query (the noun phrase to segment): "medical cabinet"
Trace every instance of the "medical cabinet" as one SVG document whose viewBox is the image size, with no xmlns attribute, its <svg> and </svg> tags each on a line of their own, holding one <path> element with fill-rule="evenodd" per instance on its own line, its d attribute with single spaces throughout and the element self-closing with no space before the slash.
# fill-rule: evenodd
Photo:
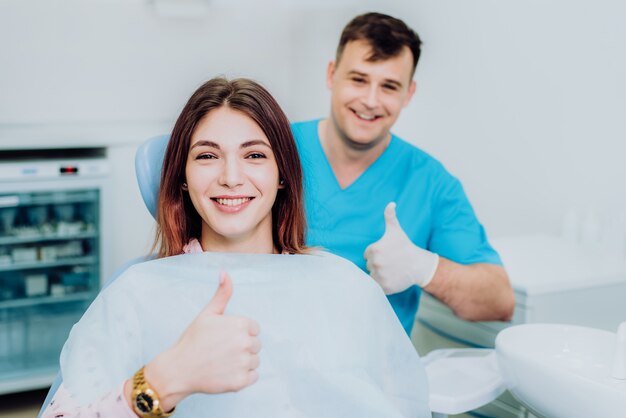
<svg viewBox="0 0 626 418">
<path fill-rule="evenodd" d="M 47 387 L 58 371 L 59 354 L 71 328 L 78 320 L 97 294 L 100 287 L 102 256 L 102 204 L 108 170 L 104 149 L 5 150 L 0 152 L 0 394 Z"/>
</svg>

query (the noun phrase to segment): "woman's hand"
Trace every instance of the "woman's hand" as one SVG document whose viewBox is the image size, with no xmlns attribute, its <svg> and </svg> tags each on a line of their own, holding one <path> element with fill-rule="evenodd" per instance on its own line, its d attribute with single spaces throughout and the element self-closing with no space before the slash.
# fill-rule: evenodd
<svg viewBox="0 0 626 418">
<path fill-rule="evenodd" d="M 220 393 L 240 390 L 256 382 L 258 378 L 259 354 L 261 344 L 258 338 L 259 326 L 255 321 L 247 318 L 223 315 L 233 291 L 232 281 L 225 271 L 220 277 L 220 284 L 212 299 L 199 314 L 183 333 L 175 345 L 158 356 L 146 366 L 145 373 L 146 380 L 150 383 L 161 399 L 161 404 L 166 411 L 172 408 L 185 397 L 193 393 Z"/>
</svg>

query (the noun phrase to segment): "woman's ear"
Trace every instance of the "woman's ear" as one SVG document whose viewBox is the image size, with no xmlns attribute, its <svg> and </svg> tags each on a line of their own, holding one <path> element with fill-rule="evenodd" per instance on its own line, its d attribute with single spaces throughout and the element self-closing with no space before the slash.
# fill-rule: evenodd
<svg viewBox="0 0 626 418">
<path fill-rule="evenodd" d="M 186 182 L 183 182 L 181 186 L 181 189 L 185 191 L 188 191 L 188 186 Z"/>
<path fill-rule="evenodd" d="M 285 183 L 284 179 L 280 179 L 279 182 L 278 190 L 279 189 L 284 189 L 285 187 Z"/>
</svg>

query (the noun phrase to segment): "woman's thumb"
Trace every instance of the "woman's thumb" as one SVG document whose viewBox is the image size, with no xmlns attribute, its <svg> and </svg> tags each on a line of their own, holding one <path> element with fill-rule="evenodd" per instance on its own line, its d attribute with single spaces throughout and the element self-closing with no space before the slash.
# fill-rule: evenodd
<svg viewBox="0 0 626 418">
<path fill-rule="evenodd" d="M 213 297 L 210 301 L 205 308 L 205 311 L 208 311 L 213 314 L 217 315 L 221 315 L 223 314 L 230 299 L 233 291 L 231 278 L 229 276 L 226 272 L 220 272 L 220 283 Z"/>
</svg>

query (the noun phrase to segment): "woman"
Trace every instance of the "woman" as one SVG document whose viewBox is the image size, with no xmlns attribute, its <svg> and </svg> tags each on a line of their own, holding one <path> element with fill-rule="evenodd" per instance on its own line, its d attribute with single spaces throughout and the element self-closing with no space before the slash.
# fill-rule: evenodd
<svg viewBox="0 0 626 418">
<path fill-rule="evenodd" d="M 157 244 L 160 259 L 135 266 L 102 292 L 72 331 L 60 359 L 65 382 L 42 416 L 47 417 L 106 416 L 129 417 L 192 416 L 428 416 L 424 373 L 415 352 L 379 288 L 353 265 L 330 254 L 306 254 L 301 168 L 287 118 L 269 93 L 253 81 L 242 79 L 230 81 L 219 78 L 208 81 L 194 93 L 179 116 L 165 154 L 159 198 Z M 344 294 L 362 295 L 358 302 L 345 306 Z M 264 344 L 263 362 L 260 366 L 261 338 Z M 237 291 L 233 297 L 233 280 Z"/>
</svg>

